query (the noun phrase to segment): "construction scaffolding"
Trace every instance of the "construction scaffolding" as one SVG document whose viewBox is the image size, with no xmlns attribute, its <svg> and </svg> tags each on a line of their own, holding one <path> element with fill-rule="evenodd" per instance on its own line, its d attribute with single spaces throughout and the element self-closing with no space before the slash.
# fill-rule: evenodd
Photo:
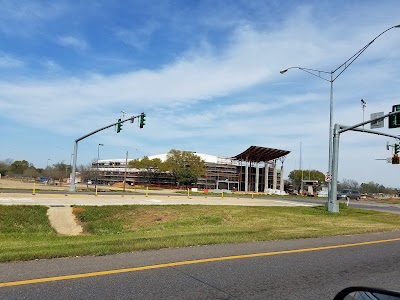
<svg viewBox="0 0 400 300">
<path fill-rule="evenodd" d="M 290 151 L 261 147 L 255 146 L 251 146 L 244 152 L 236 156 L 228 158 L 224 157 L 206 156 L 208 161 L 205 161 L 206 175 L 198 178 L 197 182 L 194 186 L 201 190 L 224 190 L 250 192 L 269 192 L 269 190 L 283 192 L 284 188 L 283 173 L 283 162 L 285 157 Z M 112 185 L 117 182 L 123 182 L 126 174 L 126 183 L 130 185 L 148 185 L 173 188 L 177 187 L 176 178 L 169 172 L 131 168 L 126 167 L 126 162 L 122 159 L 114 160 L 102 160 L 97 163 L 92 163 L 92 169 L 97 171 L 98 179 L 98 183 Z M 282 164 L 280 169 L 277 168 L 277 161 L 280 160 Z"/>
<path fill-rule="evenodd" d="M 218 157 L 216 163 L 207 162 L 205 163 L 206 171 L 206 176 L 198 178 L 197 188 L 201 189 L 212 190 L 218 189 L 219 190 L 238 190 L 239 184 L 238 178 L 237 167 L 230 158 L 226 158 Z"/>
</svg>

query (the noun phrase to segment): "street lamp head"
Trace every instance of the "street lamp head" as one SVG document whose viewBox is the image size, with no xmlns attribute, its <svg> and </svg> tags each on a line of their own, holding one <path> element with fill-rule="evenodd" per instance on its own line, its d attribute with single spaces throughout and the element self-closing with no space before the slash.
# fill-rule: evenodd
<svg viewBox="0 0 400 300">
<path fill-rule="evenodd" d="M 288 70 L 289 69 L 284 69 L 280 71 L 280 74 L 283 74 L 287 72 Z"/>
<path fill-rule="evenodd" d="M 104 144 L 100 144 L 102 143 L 98 144 L 100 146 L 104 146 Z"/>
</svg>

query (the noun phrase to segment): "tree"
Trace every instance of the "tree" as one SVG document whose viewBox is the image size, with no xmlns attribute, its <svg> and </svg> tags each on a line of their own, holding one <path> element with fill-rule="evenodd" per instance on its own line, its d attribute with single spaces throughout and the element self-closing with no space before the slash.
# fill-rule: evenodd
<svg viewBox="0 0 400 300">
<path fill-rule="evenodd" d="M 184 185 L 186 188 L 191 185 L 197 183 L 198 177 L 191 168 L 187 167 L 189 168 L 185 168 L 179 171 L 178 170 L 177 179 L 179 185 Z"/>
<path fill-rule="evenodd" d="M 197 182 L 199 176 L 202 176 L 206 174 L 206 170 L 205 163 L 200 157 L 192 152 L 188 151 L 182 151 L 173 149 L 167 154 L 167 158 L 165 164 L 165 169 L 170 171 L 175 178 L 178 183 L 181 184 L 188 185 Z"/>
<path fill-rule="evenodd" d="M 96 176 L 96 172 L 92 167 L 92 163 L 91 163 L 87 165 L 80 165 L 77 167 L 77 171 L 80 173 L 81 181 L 86 183 L 88 188 L 88 182 L 89 180 L 93 180 Z M 93 163 L 98 161 L 94 159 Z"/>
<path fill-rule="evenodd" d="M 54 178 L 57 178 L 60 183 L 60 185 L 64 178 L 68 177 L 67 174 L 68 174 L 67 171 L 69 167 L 69 165 L 66 165 L 63 160 L 62 162 L 54 164 L 53 163 L 54 174 Z"/>
<path fill-rule="evenodd" d="M 67 169 L 69 168 L 69 165 L 66 165 L 62 160 L 62 162 L 54 164 L 51 166 L 45 167 L 47 168 L 43 170 L 43 172 L 46 177 L 59 180 L 60 184 L 62 183 L 64 179 L 68 177 L 68 173 Z"/>
<path fill-rule="evenodd" d="M 7 174 L 13 161 L 12 159 L 5 159 L 7 160 L 0 161 L 0 174 L 3 176 Z"/>
<path fill-rule="evenodd" d="M 158 173 L 163 171 L 164 169 L 164 165 L 160 158 L 149 159 L 148 156 L 144 156 L 142 159 L 138 159 L 132 160 L 128 162 L 128 167 L 132 168 L 136 168 L 139 169 L 139 173 L 144 177 L 145 177 L 147 184 L 150 184 L 152 180 L 155 176 Z"/>
<path fill-rule="evenodd" d="M 21 175 L 23 174 L 25 170 L 29 168 L 29 167 L 34 165 L 29 164 L 29 162 L 25 160 L 17 160 L 19 161 L 14 161 L 10 166 L 9 170 L 12 174 Z"/>
<path fill-rule="evenodd" d="M 291 179 L 293 187 L 297 190 L 300 188 L 301 184 L 301 179 L 306 180 L 317 180 L 318 182 L 317 187 L 321 187 L 320 186 L 325 180 L 325 174 L 317 170 L 293 170 L 288 174 L 289 179 Z"/>
<path fill-rule="evenodd" d="M 33 178 L 37 177 L 39 174 L 38 170 L 35 167 L 32 166 L 28 167 L 28 168 L 24 170 L 23 175 L 23 176 Z"/>
<path fill-rule="evenodd" d="M 348 179 L 344 179 L 338 184 L 338 188 L 339 190 L 344 189 L 360 189 L 360 186 L 358 182 L 354 180 Z"/>
</svg>

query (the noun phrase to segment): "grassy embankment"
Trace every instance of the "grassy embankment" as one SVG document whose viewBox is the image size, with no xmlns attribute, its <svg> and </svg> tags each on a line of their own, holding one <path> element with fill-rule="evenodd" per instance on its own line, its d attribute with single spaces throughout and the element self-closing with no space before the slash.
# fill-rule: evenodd
<svg viewBox="0 0 400 300">
<path fill-rule="evenodd" d="M 190 205 L 168 206 L 138 206 L 129 206 L 77 207 L 74 209 L 85 230 L 85 234 L 73 237 L 57 235 L 50 226 L 46 213 L 47 208 L 43 206 L 0 206 L 0 261 L 25 260 L 68 256 L 97 255 L 143 250 L 196 245 L 289 239 L 400 230 L 400 215 L 356 209 L 342 209 L 340 214 L 331 214 L 326 212 L 324 207 L 249 207 L 227 206 L 194 206 Z"/>
</svg>

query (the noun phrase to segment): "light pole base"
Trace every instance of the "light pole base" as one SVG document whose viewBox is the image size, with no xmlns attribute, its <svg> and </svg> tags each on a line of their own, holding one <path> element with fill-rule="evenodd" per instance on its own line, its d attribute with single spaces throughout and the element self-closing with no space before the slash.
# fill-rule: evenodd
<svg viewBox="0 0 400 300">
<path fill-rule="evenodd" d="M 339 205 L 337 201 L 331 202 L 329 200 L 328 205 L 328 212 L 337 213 L 339 213 Z"/>
<path fill-rule="evenodd" d="M 71 182 L 69 189 L 70 192 L 76 192 L 76 185 L 72 183 Z"/>
</svg>

